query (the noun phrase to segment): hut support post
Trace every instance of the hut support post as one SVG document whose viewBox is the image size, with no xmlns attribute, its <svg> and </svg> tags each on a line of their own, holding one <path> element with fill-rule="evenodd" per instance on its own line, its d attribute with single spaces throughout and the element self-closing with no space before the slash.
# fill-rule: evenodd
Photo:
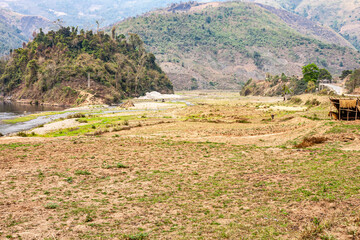
<svg viewBox="0 0 360 240">
<path fill-rule="evenodd" d="M 341 121 L 341 107 L 339 105 L 339 121 Z"/>
<path fill-rule="evenodd" d="M 347 121 L 349 121 L 349 109 L 347 112 Z"/>
<path fill-rule="evenodd" d="M 357 100 L 356 105 L 356 109 L 355 120 L 359 119 L 358 118 L 358 106 L 359 100 Z"/>
</svg>

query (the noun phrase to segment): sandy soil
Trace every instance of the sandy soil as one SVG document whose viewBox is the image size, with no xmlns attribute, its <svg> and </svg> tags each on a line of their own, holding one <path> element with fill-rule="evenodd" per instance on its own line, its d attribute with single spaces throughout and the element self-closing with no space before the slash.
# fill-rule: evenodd
<svg viewBox="0 0 360 240">
<path fill-rule="evenodd" d="M 75 120 L 77 119 L 68 119 L 60 121 L 59 121 L 47 124 L 46 124 L 42 127 L 36 128 L 28 132 L 30 133 L 34 133 L 39 135 L 43 135 L 49 132 L 50 132 L 62 129 L 71 128 L 75 128 L 81 126 L 86 125 L 86 123 L 80 123 Z"/>
</svg>

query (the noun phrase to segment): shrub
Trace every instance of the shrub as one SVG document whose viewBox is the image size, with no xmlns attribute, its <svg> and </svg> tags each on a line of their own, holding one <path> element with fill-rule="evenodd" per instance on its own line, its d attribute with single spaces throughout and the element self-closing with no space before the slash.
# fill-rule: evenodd
<svg viewBox="0 0 360 240">
<path fill-rule="evenodd" d="M 116 167 L 119 168 L 129 168 L 129 167 L 121 163 L 117 163 Z"/>
<path fill-rule="evenodd" d="M 76 119 L 77 122 L 82 123 L 87 123 L 89 122 L 85 119 Z"/>
<path fill-rule="evenodd" d="M 76 170 L 75 173 L 75 175 L 91 175 L 91 173 L 86 170 Z"/>
<path fill-rule="evenodd" d="M 24 132 L 18 132 L 16 135 L 20 137 L 28 137 L 28 134 Z"/>
<path fill-rule="evenodd" d="M 301 104 L 302 103 L 302 99 L 301 99 L 298 97 L 292 97 L 290 100 L 291 103 L 296 104 Z"/>
<path fill-rule="evenodd" d="M 146 233 L 140 233 L 133 235 L 129 234 L 131 235 L 126 235 L 125 234 L 124 239 L 129 240 L 144 240 L 148 238 L 148 234 Z"/>
<path fill-rule="evenodd" d="M 49 203 L 45 205 L 45 208 L 48 209 L 55 209 L 59 207 L 60 206 L 56 203 Z"/>
<path fill-rule="evenodd" d="M 74 113 L 76 114 L 72 114 L 68 116 L 67 115 L 67 119 L 78 118 L 85 118 L 86 117 L 85 114 L 81 113 Z"/>
<path fill-rule="evenodd" d="M 325 137 L 311 137 L 307 138 L 307 137 L 303 139 L 303 142 L 297 145 L 294 146 L 297 148 L 305 148 L 310 147 L 314 145 L 323 143 L 327 141 L 329 139 Z"/>
<path fill-rule="evenodd" d="M 310 99 L 306 101 L 306 103 L 304 104 L 308 105 L 313 106 L 318 106 L 322 103 L 319 101 L 315 98 L 315 99 L 310 100 Z"/>
</svg>

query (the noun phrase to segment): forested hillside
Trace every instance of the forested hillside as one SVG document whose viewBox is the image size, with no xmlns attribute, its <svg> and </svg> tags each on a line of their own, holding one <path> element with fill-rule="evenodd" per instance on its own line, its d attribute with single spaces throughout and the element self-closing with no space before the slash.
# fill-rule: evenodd
<svg viewBox="0 0 360 240">
<path fill-rule="evenodd" d="M 259 79 L 264 79 L 267 72 L 274 74 L 301 75 L 301 66 L 313 62 L 328 69 L 335 75 L 343 70 L 359 67 L 360 55 L 355 50 L 318 40 L 311 36 L 306 35 L 289 26 L 279 16 L 260 6 L 252 3 L 229 2 L 227 3 L 191 4 L 181 4 L 163 10 L 155 11 L 139 17 L 126 20 L 116 24 L 116 29 L 121 33 L 134 32 L 142 36 L 147 46 L 158 58 L 164 71 L 168 74 L 176 89 L 219 88 L 240 88 L 242 84 L 250 78 Z"/>
<path fill-rule="evenodd" d="M 7 64 L 0 80 L 0 89 L 5 95 L 15 100 L 24 99 L 34 100 L 40 102 L 47 102 L 63 104 L 80 104 L 91 99 L 104 103 L 115 103 L 124 97 L 137 96 L 153 90 L 166 93 L 172 92 L 172 85 L 165 74 L 155 62 L 155 56 L 145 51 L 142 40 L 135 34 L 131 34 L 127 39 L 123 34 L 117 35 L 114 30 L 110 36 L 101 32 L 95 34 L 91 31 L 81 30 L 78 34 L 78 29 L 67 27 L 56 32 L 52 31 L 46 34 L 41 31 L 35 38 L 23 48 L 17 49 L 12 53 L 12 57 Z M 88 73 L 91 78 L 91 87 L 88 89 Z"/>
</svg>

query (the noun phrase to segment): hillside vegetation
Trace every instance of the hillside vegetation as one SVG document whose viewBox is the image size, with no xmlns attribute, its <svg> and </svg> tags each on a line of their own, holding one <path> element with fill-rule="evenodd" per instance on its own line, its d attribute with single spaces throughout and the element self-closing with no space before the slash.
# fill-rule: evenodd
<svg viewBox="0 0 360 240">
<path fill-rule="evenodd" d="M 176 89 L 216 88 L 229 89 L 240 88 L 242 84 L 250 78 L 259 79 L 264 79 L 266 71 L 274 74 L 301 75 L 301 66 L 313 62 L 328 69 L 334 74 L 339 73 L 343 70 L 358 67 L 359 54 L 352 49 L 323 42 L 307 36 L 290 27 L 277 15 L 260 6 L 251 3 L 229 2 L 227 3 L 189 4 L 182 4 L 147 14 L 136 18 L 132 18 L 117 24 L 116 29 L 121 33 L 134 32 L 142 36 L 147 46 L 159 59 L 161 66 L 171 79 Z"/>
<path fill-rule="evenodd" d="M 353 44 L 360 51 L 360 34 L 359 30 L 360 26 L 359 18 L 360 8 L 360 2 L 356 0 L 319 0 L 315 1 L 311 0 L 249 0 L 251 1 L 265 4 L 291 11 L 312 20 L 326 25 L 342 35 L 347 40 Z"/>
<path fill-rule="evenodd" d="M 141 39 L 135 34 L 131 34 L 127 40 L 124 35 L 117 35 L 114 31 L 112 37 L 101 32 L 95 34 L 91 31 L 86 32 L 82 30 L 78 34 L 78 29 L 67 27 L 56 32 L 52 31 L 45 35 L 41 30 L 32 42 L 28 43 L 24 48 L 15 50 L 6 66 L 0 81 L 1 89 L 6 96 L 19 100 L 24 99 L 63 104 L 80 104 L 91 99 L 101 102 L 111 103 L 116 102 L 125 97 L 138 96 L 152 90 L 167 93 L 172 92 L 172 85 L 166 75 L 155 62 L 155 56 L 145 51 Z M 91 78 L 91 88 L 88 90 L 88 73 Z"/>
<path fill-rule="evenodd" d="M 295 9 L 296 12 L 303 15 L 310 19 L 318 21 L 331 27 L 338 32 L 348 40 L 360 51 L 360 34 L 359 30 L 360 26 L 359 18 L 360 10 L 360 3 L 356 0 L 332 0 L 328 1 L 322 0 L 314 1 L 306 0 L 302 0 L 299 4 Z"/>
</svg>

